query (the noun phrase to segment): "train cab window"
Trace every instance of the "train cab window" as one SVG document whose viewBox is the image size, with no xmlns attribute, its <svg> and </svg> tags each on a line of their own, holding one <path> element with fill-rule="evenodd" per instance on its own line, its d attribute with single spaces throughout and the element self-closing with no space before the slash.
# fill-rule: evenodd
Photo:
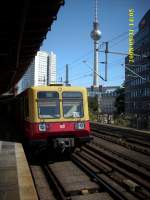
<svg viewBox="0 0 150 200">
<path fill-rule="evenodd" d="M 45 92 L 41 91 L 43 92 L 38 92 L 37 96 L 38 98 L 38 108 L 39 118 L 59 118 L 60 116 L 60 111 L 59 98 L 59 94 L 56 92 L 51 92 L 43 91 Z"/>
<path fill-rule="evenodd" d="M 83 117 L 83 98 L 82 93 L 78 92 L 63 92 L 62 96 L 63 98 L 63 114 L 65 118 L 78 118 Z"/>
</svg>

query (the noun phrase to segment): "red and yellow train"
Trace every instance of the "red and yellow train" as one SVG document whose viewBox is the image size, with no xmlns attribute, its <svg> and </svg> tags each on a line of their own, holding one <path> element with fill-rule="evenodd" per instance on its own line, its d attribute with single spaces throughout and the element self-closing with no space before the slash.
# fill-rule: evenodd
<svg viewBox="0 0 150 200">
<path fill-rule="evenodd" d="M 58 148 L 62 150 L 84 144 L 91 140 L 88 107 L 87 92 L 85 88 L 59 85 L 53 85 L 51 86 L 44 86 L 32 87 L 28 89 L 22 93 L 17 97 L 17 105 L 18 113 L 17 111 L 18 119 L 20 124 L 23 129 L 25 137 L 26 137 L 31 145 L 37 147 L 41 145 L 50 146 L 54 148 Z"/>
</svg>

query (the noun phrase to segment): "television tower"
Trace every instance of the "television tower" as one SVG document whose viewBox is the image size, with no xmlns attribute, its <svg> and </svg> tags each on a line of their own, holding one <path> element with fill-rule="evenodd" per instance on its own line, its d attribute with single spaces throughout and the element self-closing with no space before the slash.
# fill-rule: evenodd
<svg viewBox="0 0 150 200">
<path fill-rule="evenodd" d="M 99 41 L 101 37 L 101 31 L 99 29 L 98 17 L 97 12 L 98 5 L 97 4 L 97 0 L 95 0 L 95 15 L 93 25 L 93 29 L 91 33 L 91 37 L 94 41 L 94 64 L 93 68 L 94 66 L 93 73 L 93 87 L 98 87 L 98 69 L 99 61 L 98 57 L 99 51 Z"/>
</svg>

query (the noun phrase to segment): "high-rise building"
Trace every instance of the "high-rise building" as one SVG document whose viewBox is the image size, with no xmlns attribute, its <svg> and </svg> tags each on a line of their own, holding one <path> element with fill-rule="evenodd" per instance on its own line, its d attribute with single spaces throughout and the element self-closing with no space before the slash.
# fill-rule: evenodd
<svg viewBox="0 0 150 200">
<path fill-rule="evenodd" d="M 35 64 L 34 68 L 35 68 L 34 72 L 35 76 L 31 79 L 33 80 L 34 78 L 34 86 L 47 85 L 47 79 L 48 63 L 48 53 L 43 51 L 38 51 L 36 56 L 35 57 Z"/>
<path fill-rule="evenodd" d="M 28 69 L 24 75 L 21 81 L 22 88 L 21 91 L 22 91 L 29 87 L 34 86 L 47 85 L 52 83 L 56 83 L 56 55 L 52 52 L 51 51 L 49 55 L 47 52 L 43 51 L 38 51 L 37 54 L 30 65 Z"/>
<path fill-rule="evenodd" d="M 52 52 L 51 51 L 48 58 L 48 62 L 47 77 L 47 84 L 56 83 L 56 54 L 55 54 Z"/>
<path fill-rule="evenodd" d="M 138 32 L 134 35 L 134 54 L 135 52 L 134 60 L 134 64 L 130 65 L 128 56 L 125 59 L 125 63 L 126 67 L 125 74 L 125 106 L 126 114 L 131 117 L 132 125 L 134 127 L 141 128 L 145 128 L 150 127 L 150 73 L 150 58 L 149 60 L 150 54 L 150 10 L 148 10 L 148 12 L 144 15 L 139 24 Z M 134 72 L 136 73 L 132 73 L 132 71 Z"/>
<path fill-rule="evenodd" d="M 20 81 L 20 85 L 21 87 L 20 92 L 25 89 L 33 85 L 34 85 L 34 81 L 35 75 L 34 71 L 35 63 L 35 59 L 33 59 L 33 60 L 25 73 L 23 77 Z"/>
</svg>

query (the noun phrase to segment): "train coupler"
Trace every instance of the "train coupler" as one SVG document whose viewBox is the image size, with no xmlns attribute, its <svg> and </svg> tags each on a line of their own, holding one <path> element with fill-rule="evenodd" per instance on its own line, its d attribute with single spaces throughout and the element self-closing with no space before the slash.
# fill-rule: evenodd
<svg viewBox="0 0 150 200">
<path fill-rule="evenodd" d="M 75 145 L 74 138 L 55 138 L 57 139 L 53 139 L 54 148 L 58 150 L 62 153 L 67 149 L 70 149 L 74 147 Z"/>
</svg>

